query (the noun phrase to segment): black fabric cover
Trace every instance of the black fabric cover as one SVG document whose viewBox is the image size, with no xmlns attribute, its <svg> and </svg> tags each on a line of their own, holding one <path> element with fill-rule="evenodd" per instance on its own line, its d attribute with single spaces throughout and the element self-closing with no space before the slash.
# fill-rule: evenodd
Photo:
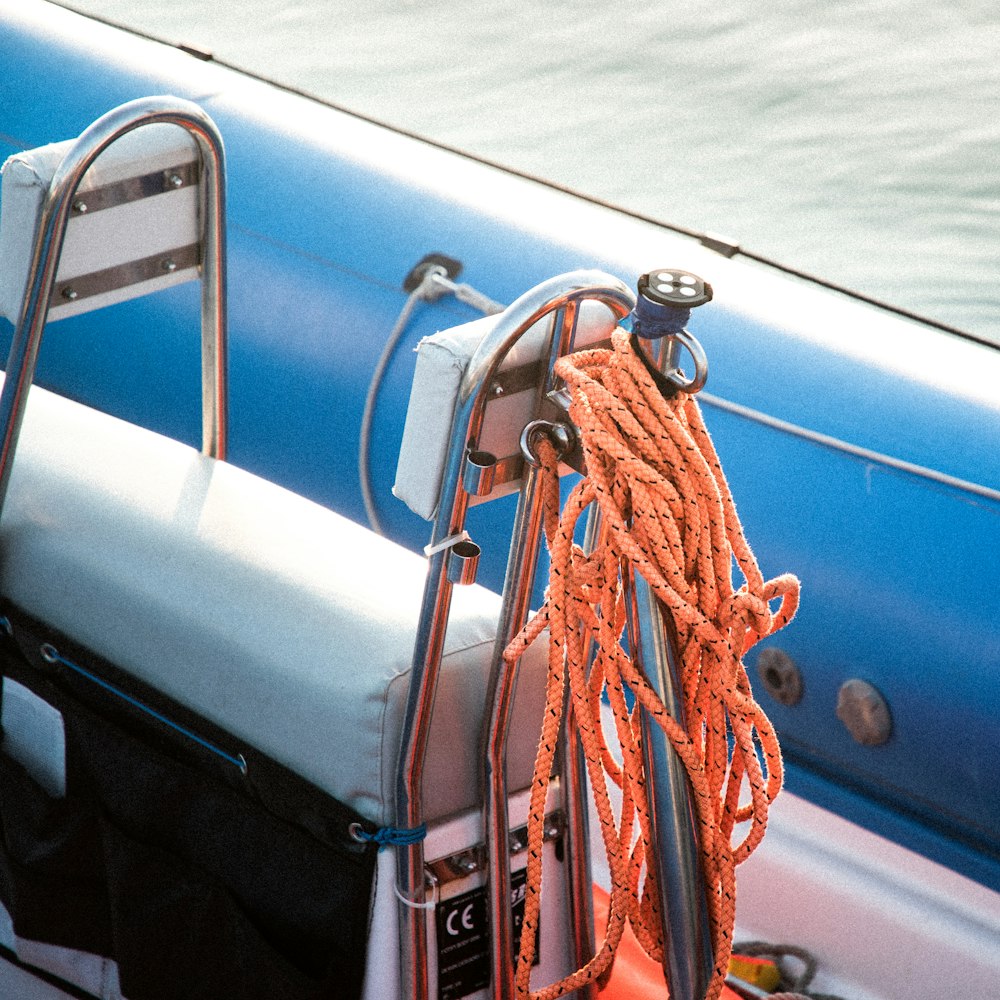
<svg viewBox="0 0 1000 1000">
<path fill-rule="evenodd" d="M 264 756 L 240 745 L 205 721 L 9 607 L 2 610 L 14 625 L 14 640 L 5 639 L 0 650 L 3 671 L 55 706 L 63 715 L 66 738 L 66 798 L 51 798 L 16 761 L 0 753 L 0 894 L 21 937 L 98 954 L 118 961 L 122 992 L 131 1000 L 286 1000 L 359 997 L 363 981 L 375 847 L 357 843 L 347 832 L 353 822 L 372 829 L 360 816 Z M 46 663 L 38 651 L 48 641 L 64 656 L 231 755 L 247 758 L 247 772 L 71 669 Z"/>
</svg>

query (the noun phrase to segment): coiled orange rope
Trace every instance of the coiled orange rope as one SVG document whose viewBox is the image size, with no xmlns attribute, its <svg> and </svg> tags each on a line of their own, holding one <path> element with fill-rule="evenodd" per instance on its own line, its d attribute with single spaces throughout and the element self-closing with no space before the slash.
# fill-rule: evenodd
<svg viewBox="0 0 1000 1000">
<path fill-rule="evenodd" d="M 781 755 L 772 725 L 753 698 L 741 656 L 755 643 L 788 623 L 798 606 L 799 583 L 789 574 L 765 581 L 745 540 L 724 475 L 694 399 L 682 394 L 666 400 L 629 344 L 629 334 L 619 329 L 612 337 L 612 349 L 587 350 L 561 359 L 555 369 L 571 392 L 570 416 L 580 435 L 588 475 L 575 486 L 560 517 L 557 456 L 550 442 L 539 440 L 551 575 L 545 603 L 504 654 L 513 663 L 546 628 L 550 634 L 547 701 L 531 791 L 526 900 L 516 975 L 518 997 L 550 1000 L 606 976 L 627 919 L 647 953 L 662 961 L 663 948 L 656 888 L 645 858 L 652 848 L 650 818 L 642 772 L 639 705 L 662 727 L 689 774 L 707 885 L 715 964 L 707 998 L 719 997 L 730 956 L 735 908 L 735 866 L 749 856 L 764 835 L 768 808 L 782 784 Z M 556 749 L 567 687 L 571 724 L 583 748 L 611 875 L 609 917 L 604 941 L 587 966 L 533 994 L 529 984 L 538 920 L 545 797 Z M 626 616 L 622 577 L 641 572 L 672 619 L 680 653 L 685 725 L 672 718 L 621 645 Z M 596 500 L 604 517 L 601 538 L 590 555 L 572 542 L 580 516 Z M 600 721 L 600 696 L 606 689 L 613 710 L 618 754 L 607 743 Z M 608 779 L 621 789 L 622 808 L 617 820 L 609 796 Z M 734 558 L 745 581 L 737 590 L 731 581 Z M 629 712 L 622 685 L 636 693 L 636 708 Z M 732 843 L 737 824 L 749 824 L 738 843 Z M 749 788 L 749 803 L 739 804 L 744 783 Z M 780 597 L 774 613 L 768 603 Z"/>
</svg>

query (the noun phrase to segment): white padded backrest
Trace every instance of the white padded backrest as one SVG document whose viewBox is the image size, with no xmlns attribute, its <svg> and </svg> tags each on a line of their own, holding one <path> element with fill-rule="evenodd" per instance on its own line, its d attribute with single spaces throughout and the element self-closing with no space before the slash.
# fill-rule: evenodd
<svg viewBox="0 0 1000 1000">
<path fill-rule="evenodd" d="M 451 426 L 462 378 L 481 340 L 500 319 L 492 315 L 424 338 L 419 344 L 393 493 L 417 514 L 430 521 L 436 514 L 451 433 Z M 542 319 L 521 337 L 500 365 L 495 391 L 488 404 L 477 449 L 494 454 L 503 469 L 519 452 L 519 440 L 523 427 L 536 416 L 537 384 L 542 373 L 534 369 L 546 351 L 551 319 Z M 595 301 L 584 301 L 580 308 L 575 347 L 579 350 L 609 338 L 616 324 L 609 308 Z M 487 500 L 515 490 L 519 482 L 502 476 L 498 485 Z"/>
<path fill-rule="evenodd" d="M 193 449 L 34 387 L 31 392 L 0 529 L 0 588 L 22 608 L 280 761 L 378 824 L 393 821 L 393 786 L 415 629 L 425 573 L 425 560 L 308 500 L 230 465 L 203 457 Z M 499 600 L 481 587 L 456 588 L 425 768 L 425 808 L 429 820 L 470 808 L 478 799 L 482 707 Z M 522 662 L 508 764 L 512 789 L 528 786 L 540 727 L 545 671 L 542 650 Z"/>
<path fill-rule="evenodd" d="M 191 260 L 192 249 L 198 242 L 198 188 L 194 166 L 199 161 L 196 143 L 182 128 L 168 123 L 140 127 L 117 140 L 99 156 L 80 184 L 77 199 L 87 210 L 71 211 L 49 319 L 60 319 L 198 277 L 197 260 Z M 73 139 L 14 154 L 4 163 L 0 191 L 0 310 L 12 323 L 17 321 L 26 285 L 34 238 L 50 183 Z M 71 301 L 61 293 L 69 287 L 78 295 Z M 178 188 L 169 180 L 174 174 L 182 180 Z"/>
</svg>

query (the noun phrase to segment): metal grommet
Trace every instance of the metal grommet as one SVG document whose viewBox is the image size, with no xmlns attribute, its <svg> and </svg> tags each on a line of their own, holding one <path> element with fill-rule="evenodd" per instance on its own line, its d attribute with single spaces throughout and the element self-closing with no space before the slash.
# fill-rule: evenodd
<svg viewBox="0 0 1000 1000">
<path fill-rule="evenodd" d="M 9 637 L 13 637 L 13 627 L 8 617 L 4 616 L 0 616 L 0 632 Z"/>
<path fill-rule="evenodd" d="M 55 647 L 48 643 L 40 645 L 40 653 L 42 657 L 47 663 L 54 664 L 58 663 L 61 659 L 60 655 Z"/>
<path fill-rule="evenodd" d="M 248 774 L 248 764 L 244 755 L 241 752 L 236 758 L 238 767 L 241 773 L 245 778 Z"/>
<path fill-rule="evenodd" d="M 793 660 L 783 650 L 772 647 L 761 651 L 758 658 L 757 671 L 764 688 L 770 696 L 783 705 L 790 706 L 797 704 L 802 699 L 804 686 L 801 673 Z"/>
<path fill-rule="evenodd" d="M 351 822 L 348 827 L 348 833 L 352 840 L 358 843 L 365 844 L 368 842 L 361 824 L 357 822 Z"/>
<path fill-rule="evenodd" d="M 522 456 L 527 463 L 537 469 L 540 465 L 540 461 L 533 449 L 534 438 L 539 434 L 545 434 L 553 445 L 559 457 L 563 456 L 572 450 L 575 436 L 572 428 L 567 423 L 539 419 L 531 421 L 524 427 L 520 436 L 519 443 Z"/>
</svg>

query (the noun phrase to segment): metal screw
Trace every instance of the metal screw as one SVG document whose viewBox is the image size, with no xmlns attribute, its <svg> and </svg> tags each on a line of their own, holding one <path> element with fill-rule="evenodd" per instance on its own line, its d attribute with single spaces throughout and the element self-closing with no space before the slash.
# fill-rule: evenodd
<svg viewBox="0 0 1000 1000">
<path fill-rule="evenodd" d="M 61 296 L 68 301 L 73 301 L 78 298 L 78 293 L 71 287 L 67 287 L 62 290 Z"/>
<path fill-rule="evenodd" d="M 84 214 L 88 211 L 88 207 L 86 203 L 82 200 L 76 200 L 73 204 L 73 210 L 79 214 Z"/>
<path fill-rule="evenodd" d="M 164 272 L 171 273 L 177 269 L 177 264 L 173 259 L 167 258 L 162 262 L 161 267 Z"/>
<path fill-rule="evenodd" d="M 474 857 L 470 855 L 462 855 L 455 859 L 455 865 L 458 870 L 466 874 L 471 874 L 477 871 L 479 866 Z"/>
<path fill-rule="evenodd" d="M 838 693 L 836 715 L 849 731 L 852 737 L 857 743 L 867 746 L 878 746 L 888 741 L 892 732 L 892 722 L 888 704 L 882 694 L 872 685 L 864 680 L 853 678 L 843 684 Z"/>
<path fill-rule="evenodd" d="M 182 177 L 176 173 L 172 173 L 168 175 L 167 180 L 168 184 L 174 188 L 180 188 L 184 182 Z"/>
<path fill-rule="evenodd" d="M 499 397 L 503 395 L 505 391 L 504 386 L 500 383 L 494 383 L 492 390 L 492 395 L 495 397 Z"/>
</svg>

